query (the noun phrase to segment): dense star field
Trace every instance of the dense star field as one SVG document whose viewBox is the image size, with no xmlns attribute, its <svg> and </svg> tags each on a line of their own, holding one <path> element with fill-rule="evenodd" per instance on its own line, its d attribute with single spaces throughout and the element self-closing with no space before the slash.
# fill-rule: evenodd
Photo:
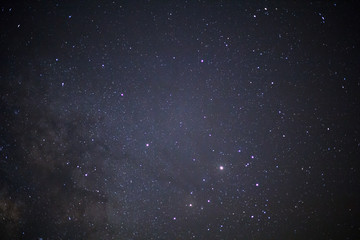
<svg viewBox="0 0 360 240">
<path fill-rule="evenodd" d="M 355 1 L 153 1 L 37 1 L 0 3 L 0 97 L 0 239 L 314 239 L 360 239 L 360 184 L 359 171 L 360 151 L 360 79 L 359 4 Z"/>
</svg>

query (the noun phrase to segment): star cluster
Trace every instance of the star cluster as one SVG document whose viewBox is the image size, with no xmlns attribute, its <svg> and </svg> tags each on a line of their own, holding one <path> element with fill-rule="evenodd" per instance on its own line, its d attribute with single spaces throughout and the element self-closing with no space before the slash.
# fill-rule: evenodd
<svg viewBox="0 0 360 240">
<path fill-rule="evenodd" d="M 356 239 L 360 238 L 359 123 L 359 46 L 357 3 L 279 1 L 275 2 L 261 1 L 130 1 L 121 3 L 117 1 L 47 1 L 41 2 L 1 4 L 0 19 L 1 24 L 0 133 L 0 235 L 7 239 Z"/>
</svg>

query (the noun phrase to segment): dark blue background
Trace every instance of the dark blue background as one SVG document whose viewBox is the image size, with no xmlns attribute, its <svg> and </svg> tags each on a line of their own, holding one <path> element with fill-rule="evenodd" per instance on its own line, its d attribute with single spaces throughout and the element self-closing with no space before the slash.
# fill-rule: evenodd
<svg viewBox="0 0 360 240">
<path fill-rule="evenodd" d="M 319 1 L 313 2 L 287 1 L 34 1 L 0 4 L 0 69 L 0 234 L 2 239 L 360 239 L 359 122 L 359 14 L 357 1 Z"/>
</svg>

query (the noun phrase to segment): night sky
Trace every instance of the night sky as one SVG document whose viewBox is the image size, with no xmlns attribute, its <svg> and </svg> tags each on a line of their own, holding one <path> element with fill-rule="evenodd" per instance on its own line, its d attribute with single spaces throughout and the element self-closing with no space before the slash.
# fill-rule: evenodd
<svg viewBox="0 0 360 240">
<path fill-rule="evenodd" d="M 359 4 L 355 1 L 160 1 L 37 1 L 1 3 L 0 20 L 0 239 L 306 239 L 360 239 L 360 57 Z"/>
</svg>

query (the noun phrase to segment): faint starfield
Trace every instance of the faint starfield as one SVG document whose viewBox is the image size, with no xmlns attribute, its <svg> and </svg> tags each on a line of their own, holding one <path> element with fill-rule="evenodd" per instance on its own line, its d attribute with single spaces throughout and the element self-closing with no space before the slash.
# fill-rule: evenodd
<svg viewBox="0 0 360 240">
<path fill-rule="evenodd" d="M 62 1 L 2 3 L 0 14 L 1 33 L 0 114 L 0 238 L 7 239 L 360 239 L 360 201 L 359 152 L 360 70 L 357 64 L 360 58 L 359 5 L 356 1 L 339 2 L 333 1 L 302 2 L 298 1 L 270 2 L 266 1 L 188 1 L 161 2 L 150 1 L 66 2 Z"/>
</svg>

